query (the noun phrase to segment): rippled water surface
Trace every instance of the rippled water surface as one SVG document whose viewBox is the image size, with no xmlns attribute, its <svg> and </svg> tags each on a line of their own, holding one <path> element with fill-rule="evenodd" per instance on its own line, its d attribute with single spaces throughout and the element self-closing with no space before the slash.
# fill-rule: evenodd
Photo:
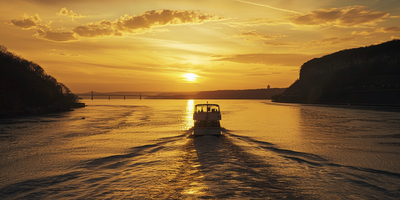
<svg viewBox="0 0 400 200">
<path fill-rule="evenodd" d="M 384 109 L 341 107 L 272 103 L 266 100 L 211 100 L 221 106 L 223 134 L 219 137 L 209 136 L 191 137 L 193 105 L 204 101 L 194 100 L 86 100 L 87 107 L 64 113 L 9 119 L 0 119 L 0 199 L 206 199 L 400 199 L 400 113 L 389 108 Z"/>
</svg>

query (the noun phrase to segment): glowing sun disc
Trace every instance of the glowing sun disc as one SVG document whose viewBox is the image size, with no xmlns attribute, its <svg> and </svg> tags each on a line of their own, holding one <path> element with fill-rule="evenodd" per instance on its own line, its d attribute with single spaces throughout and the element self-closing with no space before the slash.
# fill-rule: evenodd
<svg viewBox="0 0 400 200">
<path fill-rule="evenodd" d="M 195 81 L 198 76 L 195 74 L 191 73 L 187 73 L 182 76 L 184 77 L 188 80 L 186 81 Z"/>
</svg>

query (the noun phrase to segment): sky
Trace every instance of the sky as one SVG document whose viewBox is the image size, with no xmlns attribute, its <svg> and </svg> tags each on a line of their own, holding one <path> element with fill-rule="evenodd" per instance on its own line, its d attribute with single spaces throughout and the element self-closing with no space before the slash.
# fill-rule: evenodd
<svg viewBox="0 0 400 200">
<path fill-rule="evenodd" d="M 0 45 L 4 45 L 9 51 L 38 64 L 49 74 L 68 87 L 73 93 L 127 91 L 199 91 L 239 89 L 275 88 L 289 87 L 298 78 L 301 65 L 308 60 L 342 50 L 372 45 L 400 38 L 400 0 L 227 0 L 53 0 L 0 0 Z"/>
</svg>

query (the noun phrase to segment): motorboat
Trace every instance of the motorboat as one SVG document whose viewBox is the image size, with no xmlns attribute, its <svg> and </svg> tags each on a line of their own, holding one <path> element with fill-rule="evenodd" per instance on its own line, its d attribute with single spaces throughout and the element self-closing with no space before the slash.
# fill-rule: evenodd
<svg viewBox="0 0 400 200">
<path fill-rule="evenodd" d="M 221 116 L 220 108 L 218 104 L 210 104 L 206 103 L 208 104 L 196 104 L 194 107 L 193 119 L 194 121 L 193 135 L 213 135 L 217 136 L 221 135 L 221 128 L 220 124 Z"/>
</svg>

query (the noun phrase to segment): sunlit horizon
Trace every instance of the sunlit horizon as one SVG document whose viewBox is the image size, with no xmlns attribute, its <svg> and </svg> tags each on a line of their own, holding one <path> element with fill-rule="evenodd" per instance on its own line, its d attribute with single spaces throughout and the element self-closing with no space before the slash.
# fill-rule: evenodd
<svg viewBox="0 0 400 200">
<path fill-rule="evenodd" d="M 276 0 L 272 1 L 251 0 L 195 1 L 142 1 L 128 2 L 119 0 L 111 1 L 68 1 L 19 0 L 2 2 L 0 18 L 0 45 L 4 45 L 9 51 L 38 64 L 48 73 L 76 93 L 82 93 L 91 91 L 104 92 L 127 91 L 171 91 L 175 92 L 254 89 L 270 87 L 275 88 L 287 88 L 298 78 L 301 65 L 309 60 L 346 49 L 368 46 L 400 38 L 400 1 L 385 0 L 379 1 L 319 1 L 315 0 L 299 1 Z"/>
</svg>

